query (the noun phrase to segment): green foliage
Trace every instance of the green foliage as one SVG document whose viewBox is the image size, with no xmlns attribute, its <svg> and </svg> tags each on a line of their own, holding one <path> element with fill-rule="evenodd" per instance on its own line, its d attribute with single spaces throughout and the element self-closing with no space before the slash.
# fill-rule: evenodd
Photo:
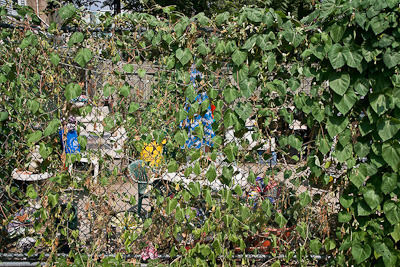
<svg viewBox="0 0 400 267">
<path fill-rule="evenodd" d="M 398 1 L 357 1 L 326 0 L 316 4 L 316 11 L 299 21 L 274 10 L 246 7 L 216 14 L 210 18 L 201 13 L 191 19 L 166 8 L 163 18 L 138 12 L 114 18 L 105 15 L 100 21 L 101 29 L 108 29 L 111 25 L 117 30 L 101 38 L 90 36 L 89 26 L 80 20 L 80 11 L 68 4 L 57 12 L 67 26 L 78 24 L 82 28 L 70 36 L 67 51 L 57 47 L 44 33 L 20 29 L 2 29 L 0 88 L 2 94 L 0 112 L 1 139 L 0 153 L 5 161 L 3 172 L 10 176 L 13 170 L 27 168 L 29 155 L 36 144 L 43 159 L 40 171 L 53 173 L 51 190 L 40 190 L 28 185 L 25 196 L 9 186 L 13 181 L 1 180 L 11 199 L 23 199 L 19 206 L 42 195 L 47 201 L 37 216 L 44 222 L 58 206 L 61 188 L 92 190 L 90 179 L 75 180 L 63 169 L 81 158 L 81 154 L 67 156 L 64 163 L 55 152 L 59 144 L 54 136 L 68 112 L 90 113 L 97 102 L 114 98 L 117 104 L 101 122 L 103 129 L 112 132 L 121 126 L 130 130 L 123 149 L 127 156 L 140 157 L 144 148 L 155 143 L 164 145 L 161 162 L 150 171 L 156 179 L 162 173 L 178 173 L 191 181 L 185 185 L 183 179 L 165 187 L 179 192 L 168 195 L 154 193 L 157 204 L 153 217 L 142 221 L 142 233 L 133 232 L 135 227 L 125 225 L 121 239 L 127 252 L 144 245 L 138 241 L 148 234 L 150 241 L 162 240 L 156 245 L 175 244 L 171 253 L 180 253 L 179 264 L 194 265 L 224 259 L 229 265 L 234 249 L 248 253 L 249 241 L 260 233 L 273 232 L 271 225 L 282 230 L 292 225 L 295 247 L 286 248 L 288 263 L 296 250 L 298 261 L 308 261 L 306 255 L 324 253 L 335 256 L 335 263 L 396 266 L 400 260 L 397 246 L 400 217 L 398 173 L 400 168 L 399 117 L 399 48 Z M 310 222 L 308 214 L 325 221 L 314 205 L 319 200 L 310 187 L 300 193 L 289 190 L 274 204 L 267 198 L 256 201 L 248 196 L 248 189 L 235 184 L 239 167 L 259 161 L 257 152 L 262 150 L 264 161 L 271 157 L 264 147 L 273 138 L 277 140 L 275 150 L 279 155 L 278 161 L 297 164 L 292 166 L 282 165 L 272 168 L 266 167 L 262 174 L 265 182 L 281 171 L 285 183 L 298 187 L 307 184 L 340 193 L 340 210 L 331 211 L 339 229 L 330 229 L 329 235 Z M 190 135 L 184 126 L 179 127 L 183 120 L 205 112 L 210 104 L 215 105 L 213 129 L 216 134 L 210 151 L 191 150 L 184 146 Z M 88 105 L 79 110 L 71 103 L 83 93 L 82 69 L 93 74 L 101 57 L 106 58 L 111 65 L 110 77 L 101 81 L 99 90 Z M 129 83 L 131 76 L 143 83 L 152 74 L 157 82 L 151 87 L 155 94 L 143 96 L 136 86 Z M 120 174 L 118 168 L 105 168 L 98 181 L 106 185 Z M 53 230 L 40 231 L 42 222 L 35 222 L 43 238 L 42 246 L 52 248 Z M 187 249 L 178 247 L 176 239 L 192 236 L 201 242 Z M 189 70 L 193 63 L 205 78 L 195 80 L 195 87 L 190 80 Z M 268 237 L 277 250 L 286 246 L 277 233 Z M 208 92 L 209 99 L 200 106 L 195 100 L 199 92 Z M 294 130 L 294 120 L 309 130 L 306 137 Z M 200 125 L 192 134 L 200 138 L 206 135 L 205 125 Z M 160 69 L 155 75 L 143 62 L 156 62 Z M 21 8 L 20 13 L 33 23 L 35 15 Z M 88 150 L 88 140 L 81 135 L 78 140 L 83 150 Z M 244 180 L 254 185 L 257 176 L 251 171 Z M 300 1 L 282 1 L 282 10 L 290 11 L 289 2 L 297 5 Z M 199 219 L 197 206 L 202 207 L 207 217 Z M 212 191 L 211 183 L 224 185 L 218 190 Z M 309 84 L 308 91 L 301 90 L 303 82 Z M 92 193 L 95 202 L 104 197 Z M 65 226 L 63 232 L 73 241 L 73 234 L 67 234 Z M 190 110 L 184 107 L 185 102 L 192 103 Z M 8 202 L 5 210 L 14 209 Z M 105 156 L 101 160 L 104 164 L 109 159 Z M 49 106 L 58 104 L 56 111 Z M 120 254 L 114 260 L 123 260 Z M 168 223 L 158 222 L 161 217 Z M 215 163 L 222 159 L 221 167 Z M 266 1 L 271 5 L 277 1 Z"/>
</svg>

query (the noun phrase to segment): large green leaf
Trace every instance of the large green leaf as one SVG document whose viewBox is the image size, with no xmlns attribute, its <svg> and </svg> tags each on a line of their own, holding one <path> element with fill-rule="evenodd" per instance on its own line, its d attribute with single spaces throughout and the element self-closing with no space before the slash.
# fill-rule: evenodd
<svg viewBox="0 0 400 267">
<path fill-rule="evenodd" d="M 76 10 L 76 9 L 73 4 L 69 4 L 63 7 L 58 10 L 59 14 L 62 19 L 67 19 L 71 17 L 75 14 Z"/>
<path fill-rule="evenodd" d="M 57 66 L 60 60 L 60 58 L 57 54 L 53 52 L 53 53 L 50 54 L 50 61 L 56 66 Z"/>
<path fill-rule="evenodd" d="M 351 248 L 351 252 L 353 256 L 354 260 L 355 259 L 357 264 L 359 264 L 369 258 L 371 254 L 371 247 L 367 244 L 362 244 L 358 242 L 355 243 L 354 242 Z"/>
<path fill-rule="evenodd" d="M 329 85 L 332 90 L 338 94 L 338 95 L 343 96 L 347 90 L 350 84 L 350 76 L 348 73 L 344 72 L 336 73 L 338 72 L 331 72 L 329 76 Z"/>
<path fill-rule="evenodd" d="M 206 178 L 211 182 L 213 182 L 217 176 L 215 165 L 211 164 L 211 167 L 210 165 L 209 169 L 206 174 Z"/>
<path fill-rule="evenodd" d="M 333 137 L 339 134 L 345 130 L 349 122 L 348 117 L 343 116 L 337 117 L 339 116 L 335 116 L 333 117 L 329 117 L 328 119 L 326 128 L 330 136 Z"/>
<path fill-rule="evenodd" d="M 337 22 L 336 22 L 331 26 L 330 30 L 330 34 L 332 39 L 335 43 L 337 43 L 341 40 L 346 29 L 346 25 L 341 21 Z"/>
<path fill-rule="evenodd" d="M 363 193 L 364 199 L 371 209 L 374 209 L 380 204 L 383 199 L 383 197 L 378 194 L 376 189 L 372 186 L 368 186 L 365 192 Z"/>
<path fill-rule="evenodd" d="M 65 96 L 68 101 L 72 99 L 74 99 L 78 97 L 82 94 L 82 89 L 79 84 L 73 83 L 71 83 L 66 86 L 65 95 Z"/>
<path fill-rule="evenodd" d="M 348 53 L 349 49 L 346 47 L 339 44 L 334 44 L 328 53 L 328 57 L 333 68 L 336 69 L 341 68 L 346 62 L 345 54 Z"/>
<path fill-rule="evenodd" d="M 381 91 L 371 93 L 369 96 L 370 105 L 375 112 L 379 115 L 383 114 L 390 109 L 393 108 L 393 97 L 390 95 L 391 91 L 389 90 L 384 90 L 383 92 Z"/>
<path fill-rule="evenodd" d="M 188 48 L 183 49 L 179 48 L 178 50 L 177 48 L 176 54 L 175 54 L 177 58 L 182 64 L 182 65 L 186 65 L 191 59 L 192 61 L 192 54 L 190 49 Z"/>
<path fill-rule="evenodd" d="M 283 213 L 277 212 L 275 214 L 275 222 L 280 226 L 278 227 L 283 228 L 284 224 L 285 226 L 287 222 L 287 219 L 281 214 Z"/>
<path fill-rule="evenodd" d="M 239 86 L 244 97 L 249 98 L 255 90 L 257 86 L 257 81 L 256 79 L 252 77 L 253 78 L 242 80 L 244 81 L 240 82 Z"/>
<path fill-rule="evenodd" d="M 383 56 L 383 61 L 385 64 L 389 69 L 395 67 L 400 61 L 400 53 L 387 51 L 386 52 Z"/>
<path fill-rule="evenodd" d="M 393 118 L 389 118 L 383 119 L 385 118 L 380 118 L 378 121 L 377 125 L 377 130 L 379 135 L 382 139 L 384 142 L 390 139 L 397 134 L 397 133 L 400 129 L 400 121 L 397 119 Z"/>
<path fill-rule="evenodd" d="M 347 114 L 357 101 L 357 97 L 353 89 L 349 88 L 343 96 L 340 96 L 336 94 L 334 94 L 333 99 L 333 101 L 338 110 L 343 114 Z"/>
<path fill-rule="evenodd" d="M 369 154 L 370 150 L 370 144 L 368 143 L 357 142 L 354 146 L 354 150 L 359 157 L 361 158 L 365 157 Z"/>
<path fill-rule="evenodd" d="M 400 166 L 400 145 L 397 140 L 393 142 L 385 142 L 382 146 L 382 156 L 385 161 L 391 166 L 393 170 L 397 172 L 399 170 Z"/>
<path fill-rule="evenodd" d="M 43 137 L 44 135 L 45 137 L 50 135 L 56 132 L 58 129 L 60 125 L 60 120 L 58 119 L 53 119 L 46 128 L 43 133 Z"/>
<path fill-rule="evenodd" d="M 350 181 L 358 188 L 364 183 L 367 177 L 376 174 L 377 170 L 376 166 L 372 164 L 360 164 L 359 168 L 354 168 L 349 177 Z"/>
<path fill-rule="evenodd" d="M 253 111 L 253 108 L 251 104 L 249 103 L 243 104 L 245 103 L 239 102 L 237 106 L 235 108 L 235 112 L 245 121 L 249 118 Z"/>
<path fill-rule="evenodd" d="M 85 67 L 86 64 L 92 59 L 93 55 L 91 51 L 87 48 L 82 48 L 84 49 L 80 49 L 75 58 L 75 62 L 79 64 L 81 67 Z"/>
<path fill-rule="evenodd" d="M 343 195 L 339 197 L 341 198 L 339 200 L 341 205 L 346 209 L 350 207 L 353 203 L 354 202 L 353 198 L 354 197 L 344 194 Z"/>
<path fill-rule="evenodd" d="M 400 210 L 398 205 L 399 204 L 391 200 L 387 200 L 384 204 L 383 206 L 383 210 L 387 219 L 390 223 L 392 225 L 394 225 L 400 222 Z"/>
<path fill-rule="evenodd" d="M 342 146 L 341 144 L 337 144 L 337 145 L 335 149 L 335 153 L 336 157 L 340 163 L 342 163 L 346 161 L 351 156 L 353 151 L 353 147 L 351 143 L 346 144 L 348 145 Z"/>
<path fill-rule="evenodd" d="M 246 60 L 247 56 L 247 52 L 243 51 L 240 51 L 240 49 L 237 49 L 232 55 L 232 59 L 235 64 L 239 66 Z"/>
<path fill-rule="evenodd" d="M 103 89 L 103 93 L 104 97 L 108 97 L 112 95 L 113 94 L 115 90 L 115 86 L 108 83 L 104 85 Z"/>
<path fill-rule="evenodd" d="M 299 195 L 300 201 L 300 205 L 303 207 L 311 203 L 312 201 L 312 200 L 308 192 L 309 191 L 306 191 L 304 192 Z"/>
<path fill-rule="evenodd" d="M 41 136 L 42 138 L 42 133 L 41 131 L 38 131 L 34 132 L 28 135 L 27 137 L 27 141 L 30 143 L 35 143 L 40 140 Z"/>
<path fill-rule="evenodd" d="M 397 188 L 397 174 L 395 173 L 385 173 L 382 178 L 381 191 L 385 194 L 389 194 L 394 190 Z"/>
<path fill-rule="evenodd" d="M 347 65 L 353 68 L 358 68 L 363 58 L 361 54 L 361 50 L 359 49 L 357 50 L 343 49 L 343 54 L 346 61 Z"/>
<path fill-rule="evenodd" d="M 68 44 L 69 48 L 70 47 L 75 44 L 78 43 L 82 42 L 84 40 L 84 36 L 83 33 L 79 32 L 76 32 L 72 34 L 67 44 Z"/>
<path fill-rule="evenodd" d="M 354 89 L 355 89 L 357 93 L 363 96 L 365 96 L 369 91 L 369 83 L 367 79 L 365 78 L 358 78 L 354 85 Z"/>
</svg>

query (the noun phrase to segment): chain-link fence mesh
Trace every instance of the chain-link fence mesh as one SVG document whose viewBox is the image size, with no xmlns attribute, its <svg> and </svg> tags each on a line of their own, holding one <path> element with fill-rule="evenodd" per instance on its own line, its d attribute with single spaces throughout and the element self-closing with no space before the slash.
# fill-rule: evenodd
<svg viewBox="0 0 400 267">
<path fill-rule="evenodd" d="M 305 163 L 318 142 L 319 133 L 307 124 L 307 117 L 294 107 L 290 94 L 285 105 L 271 101 L 276 95 L 285 93 L 278 90 L 270 91 L 253 87 L 252 80 L 241 81 L 241 70 L 227 63 L 208 62 L 177 69 L 165 58 L 145 46 L 143 41 L 150 33 L 144 29 L 122 33 L 108 32 L 75 32 L 49 34 L 37 29 L 20 25 L 12 30 L 19 39 L 6 38 L 4 30 L 2 42 L 7 48 L 0 48 L 2 54 L 0 76 L 2 91 L 0 111 L 6 116 L 1 120 L 0 144 L 1 254 L 13 257 L 28 252 L 49 257 L 55 252 L 68 254 L 72 251 L 87 251 L 95 258 L 119 253 L 136 260 L 158 257 L 170 260 L 180 253 L 207 244 L 215 251 L 215 237 L 231 228 L 238 234 L 224 240 L 218 249 L 229 249 L 238 260 L 245 253 L 266 262 L 291 253 L 295 257 L 296 249 L 310 238 L 326 238 L 332 235 L 338 209 L 338 194 L 336 180 L 342 171 L 327 165 L 326 186 L 317 187 L 311 183 L 310 172 Z M 312 89 L 311 80 L 302 79 L 295 94 L 309 94 Z M 252 90 L 250 98 L 238 95 L 243 82 Z M 244 127 L 236 127 L 230 120 L 241 121 Z M 210 219 L 217 221 L 217 228 L 210 228 Z M 132 46 L 124 46 L 131 38 L 135 38 Z M 257 73 L 257 68 L 250 67 L 247 72 Z M 324 263 L 326 259 L 319 257 L 317 261 Z M 266 82 L 267 86 L 281 86 Z"/>
</svg>

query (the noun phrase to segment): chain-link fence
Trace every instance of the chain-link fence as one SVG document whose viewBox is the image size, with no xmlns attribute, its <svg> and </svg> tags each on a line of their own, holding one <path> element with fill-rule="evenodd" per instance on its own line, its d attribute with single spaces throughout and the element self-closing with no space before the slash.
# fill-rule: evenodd
<svg viewBox="0 0 400 267">
<path fill-rule="evenodd" d="M 3 259 L 36 255 L 40 260 L 53 257 L 55 251 L 65 256 L 73 251 L 83 251 L 95 259 L 120 253 L 132 262 L 149 259 L 173 260 L 184 251 L 199 249 L 206 258 L 214 251 L 225 249 L 232 252 L 232 257 L 241 260 L 244 256 L 267 263 L 284 256 L 289 262 L 302 256 L 295 250 L 311 238 L 327 238 L 333 233 L 338 207 L 338 193 L 336 180 L 342 171 L 333 164 L 327 167 L 326 186 L 314 186 L 306 163 L 320 136 L 307 122 L 307 117 L 293 105 L 293 99 L 283 104 L 274 101 L 274 96 L 287 93 L 279 90 L 281 85 L 265 82 L 265 86 L 275 86 L 278 90 L 267 90 L 262 86 L 253 85 L 259 70 L 250 66 L 246 71 L 255 74 L 251 79 L 242 80 L 242 69 L 227 63 L 198 61 L 190 67 L 171 67 L 170 61 L 141 43 L 150 33 L 144 30 L 119 33 L 111 32 L 95 32 L 45 33 L 38 29 L 17 27 L 18 39 L 3 37 L 1 68 L 2 106 L 0 141 L 1 254 Z M 296 95 L 309 94 L 312 87 L 311 81 L 304 79 L 297 86 Z M 216 239 L 224 231 L 236 232 L 217 246 Z M 310 261 L 325 263 L 326 257 L 312 256 Z M 132 46 L 126 45 L 133 36 Z M 239 92 L 249 90 L 249 96 Z"/>
</svg>

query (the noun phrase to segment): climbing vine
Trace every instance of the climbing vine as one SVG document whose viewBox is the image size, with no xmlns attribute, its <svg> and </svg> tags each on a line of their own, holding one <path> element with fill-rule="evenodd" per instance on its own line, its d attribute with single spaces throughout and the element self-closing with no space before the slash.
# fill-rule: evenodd
<svg viewBox="0 0 400 267">
<path fill-rule="evenodd" d="M 122 14 L 115 17 L 101 15 L 95 25 L 84 21 L 85 13 L 69 4 L 57 10 L 61 20 L 45 29 L 34 26 L 41 24 L 33 11 L 25 7 L 18 10 L 18 16 L 10 21 L 4 9 L 0 9 L 0 23 L 11 26 L 2 28 L 0 43 L 0 110 L 2 231 L 6 233 L 16 211 L 38 200 L 32 220 L 34 232 L 39 237 L 27 252 L 29 256 L 39 253 L 40 259 L 65 264 L 101 264 L 105 266 L 132 262 L 122 256 L 142 252 L 154 259 L 154 251 L 168 255 L 175 265 L 233 265 L 240 259 L 244 265 L 252 261 L 242 254 L 264 254 L 273 267 L 285 263 L 305 264 L 320 261 L 332 265 L 383 266 L 399 266 L 400 217 L 398 172 L 400 167 L 400 100 L 399 1 L 356 1 L 324 0 L 313 13 L 300 20 L 270 9 L 243 8 L 234 13 L 225 12 L 209 18 L 201 13 L 189 19 L 166 7 L 158 17 L 143 13 Z M 104 132 L 118 133 L 123 128 L 128 137 L 115 153 L 124 153 L 120 158 L 139 158 L 149 144 L 163 145 L 163 158 L 152 163 L 150 172 L 157 179 L 165 173 L 180 175 L 173 185 L 161 192 L 154 190 L 153 214 L 142 221 L 133 214 L 112 210 L 115 196 L 133 206 L 136 201 L 121 192 L 109 192 L 129 173 L 125 164 L 113 165 L 110 155 L 100 155 L 89 148 L 89 140 L 82 133 L 78 139 L 83 152 L 98 156 L 103 166 L 96 182 L 87 171 L 78 179 L 68 172 L 69 165 L 80 160 L 83 154 L 65 154 L 59 149 L 58 130 L 71 113 L 81 117 L 95 114 L 94 129 L 101 126 Z M 52 175 L 42 188 L 28 185 L 25 189 L 11 179 L 14 171 L 28 169 L 36 146 L 42 159 L 38 172 Z M 82 229 L 73 228 L 74 190 L 88 192 L 85 209 L 94 225 L 91 246 L 82 236 Z M 284 185 L 276 198 L 253 197 L 250 192 L 262 182 L 264 186 L 274 186 L 279 179 Z M 185 128 L 184 119 L 208 113 L 212 106 L 212 124 L 201 123 L 193 131 Z M 200 140 L 206 138 L 208 130 L 214 133 L 206 150 L 186 146 L 192 135 Z M 273 141 L 276 166 L 255 170 L 249 167 L 258 162 L 273 160 L 272 145 Z M 82 108 L 74 104 L 85 90 L 90 99 Z M 57 255 L 64 241 L 69 244 L 68 257 Z M 267 252 L 256 246 L 260 239 L 271 244 Z M 108 114 L 99 113 L 103 102 L 108 102 Z M 311 191 L 316 189 L 329 193 L 322 198 Z M 200 104 L 196 97 L 202 93 L 207 96 Z M 106 250 L 117 257 L 100 257 Z M 193 69 L 202 74 L 191 78 Z M 240 174 L 246 184 L 238 182 Z M 66 213 L 60 219 L 60 209 Z"/>
</svg>

